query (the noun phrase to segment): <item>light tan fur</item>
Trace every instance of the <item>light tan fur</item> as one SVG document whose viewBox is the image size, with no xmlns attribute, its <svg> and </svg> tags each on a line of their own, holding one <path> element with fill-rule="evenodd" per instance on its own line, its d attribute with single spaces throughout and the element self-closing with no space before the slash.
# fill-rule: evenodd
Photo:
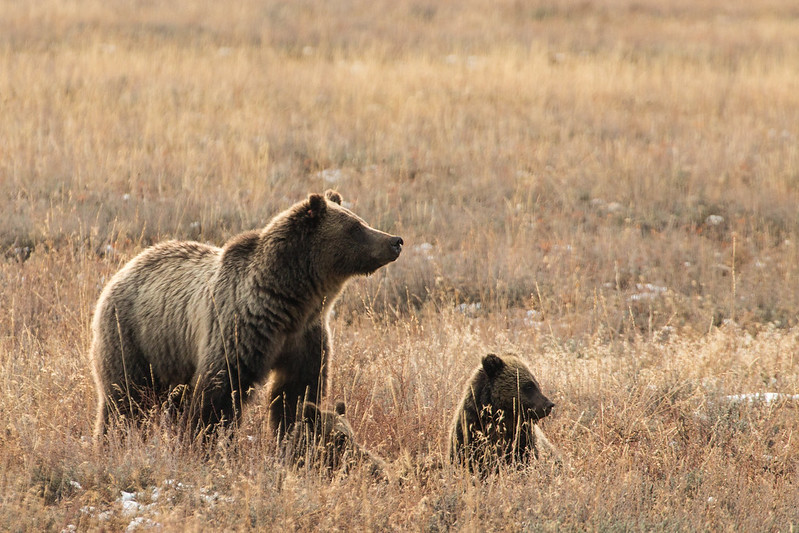
<svg viewBox="0 0 799 533">
<path fill-rule="evenodd" d="M 168 241 L 149 248 L 125 265 L 107 284 L 98 301 L 93 319 L 92 364 L 98 396 L 97 436 L 103 434 L 111 417 L 139 420 L 152 408 L 165 402 L 176 387 L 182 387 L 184 420 L 195 431 L 202 431 L 237 420 L 254 387 L 271 377 L 270 423 L 274 429 L 289 427 L 295 418 L 297 406 L 306 400 L 315 401 L 325 393 L 330 346 L 327 316 L 348 279 L 356 275 L 367 274 L 398 258 L 403 240 L 374 229 L 342 205 L 340 194 L 328 190 L 325 195 L 312 195 L 276 216 L 263 230 L 238 234 L 221 248 L 195 242 Z"/>
</svg>

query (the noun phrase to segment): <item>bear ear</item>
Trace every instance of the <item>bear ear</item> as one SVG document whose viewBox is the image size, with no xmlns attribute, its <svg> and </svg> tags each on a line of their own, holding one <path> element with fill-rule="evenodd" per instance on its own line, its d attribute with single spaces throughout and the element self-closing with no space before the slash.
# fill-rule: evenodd
<svg viewBox="0 0 799 533">
<path fill-rule="evenodd" d="M 342 401 L 337 401 L 335 407 L 335 411 L 337 414 L 342 416 L 345 415 L 346 409 L 345 403 Z"/>
<path fill-rule="evenodd" d="M 484 357 L 482 361 L 482 365 L 483 369 L 489 378 L 493 378 L 497 376 L 502 370 L 505 366 L 505 362 L 501 358 L 494 354 L 489 354 Z"/>
<path fill-rule="evenodd" d="M 312 422 L 316 420 L 319 416 L 319 410 L 315 403 L 311 402 L 305 402 L 303 409 L 303 419 Z"/>
<path fill-rule="evenodd" d="M 327 205 L 325 198 L 321 195 L 317 194 L 310 194 L 304 207 L 309 218 L 314 219 L 319 219 L 326 209 Z"/>
<path fill-rule="evenodd" d="M 342 199 L 341 194 L 331 189 L 326 190 L 324 195 L 326 199 L 339 205 L 342 203 Z"/>
</svg>

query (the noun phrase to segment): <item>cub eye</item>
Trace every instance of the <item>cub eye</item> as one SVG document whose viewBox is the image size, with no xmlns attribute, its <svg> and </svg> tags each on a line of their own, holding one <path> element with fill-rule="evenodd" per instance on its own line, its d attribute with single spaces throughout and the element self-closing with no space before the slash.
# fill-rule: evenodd
<svg viewBox="0 0 799 533">
<path fill-rule="evenodd" d="M 530 394 L 534 393 L 536 391 L 536 387 L 534 383 L 530 382 L 526 382 L 522 387 L 523 392 Z"/>
</svg>

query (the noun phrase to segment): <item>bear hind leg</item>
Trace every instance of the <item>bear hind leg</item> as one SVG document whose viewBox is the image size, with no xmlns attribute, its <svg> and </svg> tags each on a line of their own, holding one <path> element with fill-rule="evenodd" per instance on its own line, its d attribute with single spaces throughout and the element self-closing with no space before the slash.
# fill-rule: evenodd
<svg viewBox="0 0 799 533">
<path fill-rule="evenodd" d="M 109 416 L 108 405 L 105 396 L 101 394 L 99 395 L 96 419 L 94 431 L 94 435 L 95 441 L 99 442 L 106 434 L 108 428 Z"/>
</svg>

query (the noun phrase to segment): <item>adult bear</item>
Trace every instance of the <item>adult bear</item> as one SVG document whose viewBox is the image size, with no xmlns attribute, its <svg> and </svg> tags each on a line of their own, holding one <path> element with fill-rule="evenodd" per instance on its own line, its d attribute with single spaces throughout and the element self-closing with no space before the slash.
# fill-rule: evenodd
<svg viewBox="0 0 799 533">
<path fill-rule="evenodd" d="M 255 386 L 271 379 L 269 425 L 278 432 L 294 423 L 297 407 L 304 401 L 318 402 L 325 390 L 330 349 L 328 316 L 345 283 L 353 276 L 369 274 L 399 257 L 404 240 L 372 228 L 341 204 L 341 195 L 329 190 L 323 195 L 313 194 L 274 217 L 264 229 L 236 235 L 221 248 L 195 242 L 169 241 L 148 248 L 123 267 L 103 289 L 94 312 L 91 356 L 98 397 L 96 436 L 103 436 L 112 414 L 134 420 L 181 392 L 183 411 L 193 431 L 205 431 L 237 421 Z"/>
</svg>

